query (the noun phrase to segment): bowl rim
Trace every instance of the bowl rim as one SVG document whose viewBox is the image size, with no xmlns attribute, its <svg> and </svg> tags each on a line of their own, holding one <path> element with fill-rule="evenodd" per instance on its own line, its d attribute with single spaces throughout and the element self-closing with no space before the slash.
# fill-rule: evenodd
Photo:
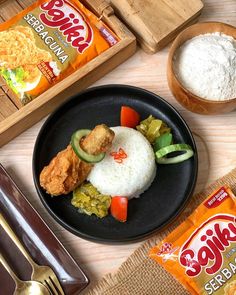
<svg viewBox="0 0 236 295">
<path fill-rule="evenodd" d="M 190 40 L 196 36 L 194 36 L 186 40 L 174 49 L 174 48 L 181 37 L 194 27 L 211 24 L 212 25 L 221 25 L 225 27 L 228 27 L 236 31 L 236 27 L 232 25 L 221 22 L 215 21 L 210 21 L 208 22 L 199 22 L 190 26 L 186 28 L 181 32 L 180 32 L 171 45 L 168 56 L 168 66 L 171 71 L 171 73 L 174 77 L 179 86 L 180 87 L 188 94 L 192 96 L 197 100 L 202 101 L 203 103 L 223 105 L 224 104 L 230 104 L 234 102 L 236 103 L 236 97 L 224 100 L 218 100 L 206 99 L 199 96 L 195 94 L 185 87 L 180 81 L 173 67 L 173 62 L 174 56 L 177 50 L 188 40 Z M 200 33 L 198 36 L 204 33 Z M 206 35 L 208 33 L 206 32 L 205 32 Z M 236 40 L 233 36 L 230 37 L 232 37 Z"/>
</svg>

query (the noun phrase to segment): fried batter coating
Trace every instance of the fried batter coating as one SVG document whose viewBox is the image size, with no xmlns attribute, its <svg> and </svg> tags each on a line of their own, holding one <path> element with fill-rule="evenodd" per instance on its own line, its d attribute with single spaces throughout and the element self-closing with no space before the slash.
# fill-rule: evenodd
<svg viewBox="0 0 236 295">
<path fill-rule="evenodd" d="M 31 39 L 31 41 L 35 42 L 35 40 L 33 32 L 31 28 L 25 26 L 19 25 L 17 26 L 16 26 L 12 28 L 8 29 L 10 30 L 8 31 L 15 30 L 24 34 L 27 38 Z"/>
<path fill-rule="evenodd" d="M 40 75 L 41 77 L 41 72 L 39 70 L 36 65 L 25 65 L 21 67 L 25 70 L 23 71 L 30 73 L 25 77 L 24 82 L 27 83 L 33 83 Z"/>
<path fill-rule="evenodd" d="M 92 164 L 82 161 L 74 152 L 70 144 L 66 149 L 58 153 L 51 161 L 48 166 L 44 167 L 40 175 L 40 185 L 45 189 L 47 193 L 55 196 L 63 194 L 67 194 L 72 191 L 84 181 L 85 181 L 93 166 Z M 81 147 L 89 154 L 96 155 L 102 152 L 106 152 L 111 146 L 115 133 L 105 125 L 101 124 L 96 126 L 91 132 L 81 143 Z"/>
<path fill-rule="evenodd" d="M 224 289 L 224 295 L 235 295 L 236 293 L 236 282 L 235 280 L 227 284 L 226 285 Z"/>
<path fill-rule="evenodd" d="M 31 29 L 26 27 L 20 26 L 15 27 L 5 31 L 0 32 L 0 66 L 9 69 L 14 69 L 21 66 L 28 65 L 36 65 L 43 61 L 48 62 L 52 60 L 52 56 L 48 51 L 41 49 L 36 46 L 35 39 Z"/>
</svg>

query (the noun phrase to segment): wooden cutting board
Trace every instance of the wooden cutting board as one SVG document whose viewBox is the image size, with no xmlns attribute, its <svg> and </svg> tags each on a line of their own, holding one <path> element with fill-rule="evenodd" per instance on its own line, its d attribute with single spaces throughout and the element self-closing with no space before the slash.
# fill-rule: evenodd
<svg viewBox="0 0 236 295">
<path fill-rule="evenodd" d="M 200 14 L 203 7 L 203 4 L 201 0 L 109 0 L 119 18 L 123 20 L 130 28 L 134 33 L 143 49 L 148 52 L 153 53 L 159 50 L 169 43 L 183 28 L 195 22 Z"/>
</svg>

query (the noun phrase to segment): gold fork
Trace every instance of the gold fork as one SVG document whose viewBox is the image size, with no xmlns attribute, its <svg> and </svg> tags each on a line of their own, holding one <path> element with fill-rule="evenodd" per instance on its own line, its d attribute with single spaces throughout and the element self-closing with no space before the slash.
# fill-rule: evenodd
<svg viewBox="0 0 236 295">
<path fill-rule="evenodd" d="M 51 294 L 48 289 L 44 285 L 37 281 L 23 281 L 19 279 L 8 263 L 2 255 L 0 252 L 0 261 L 1 263 L 7 271 L 12 278 L 15 283 L 15 286 L 14 295 L 24 295 L 28 294 L 28 295 L 32 294 L 37 295 L 49 295 Z"/>
<path fill-rule="evenodd" d="M 13 231 L 1 213 L 0 214 L 0 223 L 3 228 L 21 252 L 25 257 L 30 264 L 32 268 L 32 270 L 31 279 L 40 282 L 46 286 L 50 291 L 52 295 L 65 295 L 65 294 L 57 277 L 52 269 L 48 266 L 43 266 L 39 265 L 36 263 L 34 261 L 26 250 L 23 245 Z"/>
</svg>

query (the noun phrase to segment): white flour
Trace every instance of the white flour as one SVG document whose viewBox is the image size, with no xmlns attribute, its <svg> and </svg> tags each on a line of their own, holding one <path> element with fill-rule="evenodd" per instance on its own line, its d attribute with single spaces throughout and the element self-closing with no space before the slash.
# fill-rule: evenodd
<svg viewBox="0 0 236 295">
<path fill-rule="evenodd" d="M 236 98 L 236 40 L 229 36 L 216 32 L 218 33 L 206 34 L 197 36 L 186 42 L 178 49 L 174 58 L 174 66 L 175 72 L 182 84 L 191 92 L 198 96 L 212 100 L 226 100 Z"/>
</svg>

